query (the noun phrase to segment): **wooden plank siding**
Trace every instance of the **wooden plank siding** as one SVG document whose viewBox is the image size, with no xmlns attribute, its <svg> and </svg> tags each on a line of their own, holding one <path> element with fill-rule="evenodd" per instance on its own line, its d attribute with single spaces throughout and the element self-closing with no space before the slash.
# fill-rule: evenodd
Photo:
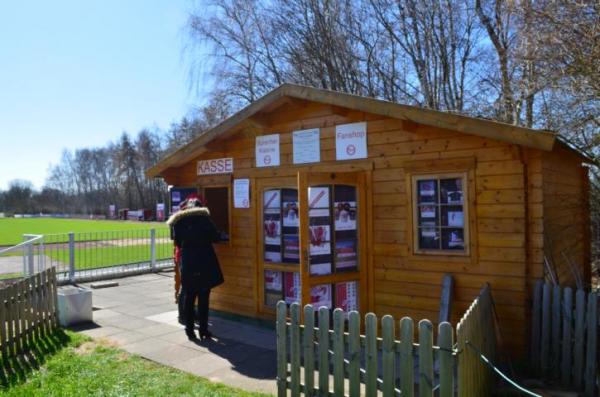
<svg viewBox="0 0 600 397">
<path fill-rule="evenodd" d="M 373 310 L 379 317 L 388 314 L 396 317 L 411 316 L 417 322 L 424 318 L 437 322 L 442 281 L 445 272 L 453 274 L 455 281 L 452 321 L 456 322 L 479 293 L 484 283 L 490 283 L 501 323 L 502 337 L 512 351 L 520 354 L 526 350 L 528 291 L 532 279 L 541 275 L 545 230 L 551 229 L 557 249 L 582 250 L 577 243 L 582 227 L 568 236 L 561 228 L 564 223 L 583 215 L 577 210 L 564 210 L 556 192 L 576 201 L 576 192 L 581 192 L 581 171 L 561 171 L 552 166 L 552 157 L 539 151 L 491 139 L 338 107 L 310 102 L 292 101 L 254 117 L 260 127 L 241 131 L 235 135 L 212 141 L 207 152 L 179 168 L 170 168 L 162 173 L 168 184 L 187 186 L 193 185 L 208 186 L 215 183 L 210 177 L 196 177 L 196 160 L 225 157 L 234 157 L 234 178 L 250 178 L 253 189 L 258 178 L 294 177 L 299 170 L 320 167 L 338 172 L 360 170 L 364 161 L 335 161 L 335 125 L 367 120 L 369 158 L 372 186 L 370 201 L 373 210 L 366 215 L 373 219 L 372 234 L 369 238 L 368 263 L 372 263 L 368 307 L 360 311 Z M 477 247 L 469 256 L 417 255 L 411 252 L 411 215 L 405 163 L 419 161 L 435 164 L 466 158 L 473 159 L 473 196 L 469 197 L 475 211 L 469 214 L 473 224 L 469 232 Z M 260 193 L 252 189 L 251 209 L 232 209 L 231 243 L 217 246 L 226 282 L 212 292 L 212 308 L 257 317 L 263 297 L 259 295 L 258 282 L 256 204 Z M 321 165 L 296 166 L 292 164 L 292 130 L 321 128 Z M 255 135 L 280 133 L 281 166 L 272 168 L 254 168 Z M 543 177 L 551 182 L 542 187 Z M 578 262 L 582 254 L 572 254 Z"/>
<path fill-rule="evenodd" d="M 545 244 L 544 253 L 554 265 L 561 286 L 575 286 L 575 275 L 568 263 L 566 257 L 571 261 L 583 278 L 584 283 L 589 283 L 589 259 L 587 255 L 590 243 L 589 238 L 589 221 L 587 189 L 587 168 L 581 166 L 581 161 L 578 157 L 562 148 L 558 148 L 551 152 L 544 153 L 542 157 L 543 198 L 543 224 Z"/>
</svg>

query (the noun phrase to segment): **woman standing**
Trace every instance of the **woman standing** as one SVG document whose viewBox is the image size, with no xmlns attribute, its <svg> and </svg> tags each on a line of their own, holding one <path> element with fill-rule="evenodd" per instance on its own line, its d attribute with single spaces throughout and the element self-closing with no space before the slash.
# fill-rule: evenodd
<svg viewBox="0 0 600 397">
<path fill-rule="evenodd" d="M 194 302 L 198 298 L 198 316 L 200 339 L 210 338 L 212 334 L 208 331 L 208 318 L 210 290 L 224 282 L 222 272 L 212 244 L 219 241 L 219 233 L 211 219 L 209 209 L 202 206 L 200 201 L 196 198 L 189 198 L 184 209 L 172 215 L 167 222 L 171 229 L 171 235 L 174 242 L 181 252 L 180 267 L 181 282 L 183 298 L 183 314 L 186 334 L 191 341 L 197 339 L 194 330 Z"/>
</svg>

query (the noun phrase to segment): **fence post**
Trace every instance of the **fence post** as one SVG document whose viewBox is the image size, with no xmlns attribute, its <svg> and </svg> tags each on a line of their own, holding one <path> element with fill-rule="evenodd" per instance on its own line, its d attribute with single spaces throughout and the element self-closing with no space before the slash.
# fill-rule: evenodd
<svg viewBox="0 0 600 397">
<path fill-rule="evenodd" d="M 287 356 L 286 347 L 287 343 L 286 326 L 287 304 L 283 301 L 279 301 L 277 304 L 277 320 L 276 325 L 277 347 L 277 381 L 278 397 L 284 397 L 288 394 L 286 392 L 287 384 Z"/>
<path fill-rule="evenodd" d="M 583 382 L 582 382 L 584 354 L 584 330 L 585 308 L 585 293 L 582 289 L 576 291 L 575 327 L 575 332 L 574 339 L 575 343 L 574 348 L 573 379 L 574 387 L 578 390 L 582 389 Z"/>
<path fill-rule="evenodd" d="M 585 377 L 584 375 L 585 382 L 584 395 L 591 397 L 595 396 L 597 360 L 597 345 L 598 323 L 598 298 L 596 293 L 590 292 L 588 296 L 587 325 L 587 337 L 586 356 Z"/>
<path fill-rule="evenodd" d="M 395 385 L 396 377 L 395 364 L 396 360 L 395 339 L 394 318 L 389 315 L 385 315 L 382 319 L 382 337 L 383 341 L 382 348 L 383 387 L 383 397 L 395 397 Z"/>
<path fill-rule="evenodd" d="M 438 325 L 438 344 L 440 349 L 438 354 L 439 360 L 439 378 L 440 388 L 439 397 L 450 397 L 454 396 L 454 363 L 453 352 L 452 352 L 454 343 L 453 338 L 453 332 L 452 325 L 446 321 Z"/>
<path fill-rule="evenodd" d="M 403 317 L 400 321 L 400 336 L 401 340 L 400 351 L 400 383 L 402 396 L 412 397 L 414 394 L 414 377 L 413 354 L 414 328 L 413 318 L 407 317 Z"/>
<path fill-rule="evenodd" d="M 154 273 L 156 270 L 156 229 L 152 228 L 151 230 L 150 228 L 150 240 L 151 254 L 150 256 L 151 268 Z"/>
<path fill-rule="evenodd" d="M 75 280 L 75 239 L 74 234 L 75 233 L 71 232 L 67 235 L 69 235 L 69 240 L 68 244 L 69 250 L 69 282 L 74 284 Z"/>
<path fill-rule="evenodd" d="M 365 317 L 365 362 L 365 392 L 367 397 L 377 397 L 377 362 L 378 358 L 377 337 L 377 316 L 373 313 L 368 313 Z"/>
<path fill-rule="evenodd" d="M 34 261 L 33 244 L 28 244 L 27 247 L 27 261 L 28 267 L 27 271 L 26 276 L 30 276 L 34 274 L 35 272 L 34 265 Z M 32 238 L 28 238 L 29 241 Z"/>
<path fill-rule="evenodd" d="M 305 325 L 303 337 L 304 349 L 304 376 L 305 382 L 304 394 L 309 397 L 314 395 L 314 316 L 314 308 L 310 305 L 306 305 L 304 308 L 304 319 Z"/>
</svg>

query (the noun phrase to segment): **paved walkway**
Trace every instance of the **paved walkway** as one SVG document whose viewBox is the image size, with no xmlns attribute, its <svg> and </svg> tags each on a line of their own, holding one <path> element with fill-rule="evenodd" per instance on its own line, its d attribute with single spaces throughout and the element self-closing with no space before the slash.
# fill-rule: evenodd
<svg viewBox="0 0 600 397">
<path fill-rule="evenodd" d="M 275 394 L 276 390 L 276 340 L 274 330 L 234 321 L 214 317 L 210 317 L 211 331 L 216 336 L 210 341 L 189 342 L 182 327 L 177 321 L 177 313 L 173 295 L 173 272 L 149 274 L 113 280 L 118 282 L 120 286 L 93 290 L 94 322 L 74 329 L 95 338 L 103 337 L 115 342 L 123 349 L 151 360 L 218 382 L 248 390 Z"/>
</svg>

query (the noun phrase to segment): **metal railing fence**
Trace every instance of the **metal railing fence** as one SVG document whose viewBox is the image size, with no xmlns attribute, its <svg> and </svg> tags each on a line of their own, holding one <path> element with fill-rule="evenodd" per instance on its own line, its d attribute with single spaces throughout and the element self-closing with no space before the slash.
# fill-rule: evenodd
<svg viewBox="0 0 600 397">
<path fill-rule="evenodd" d="M 172 267 L 173 247 L 168 228 L 157 229 L 71 233 L 36 235 L 24 235 L 24 243 L 0 251 L 0 278 L 20 278 L 49 267 L 56 267 L 58 282 L 62 284 L 70 282 L 96 280 L 154 271 Z M 16 264 L 20 262 L 18 256 L 22 256 L 22 266 L 18 268 Z"/>
</svg>

